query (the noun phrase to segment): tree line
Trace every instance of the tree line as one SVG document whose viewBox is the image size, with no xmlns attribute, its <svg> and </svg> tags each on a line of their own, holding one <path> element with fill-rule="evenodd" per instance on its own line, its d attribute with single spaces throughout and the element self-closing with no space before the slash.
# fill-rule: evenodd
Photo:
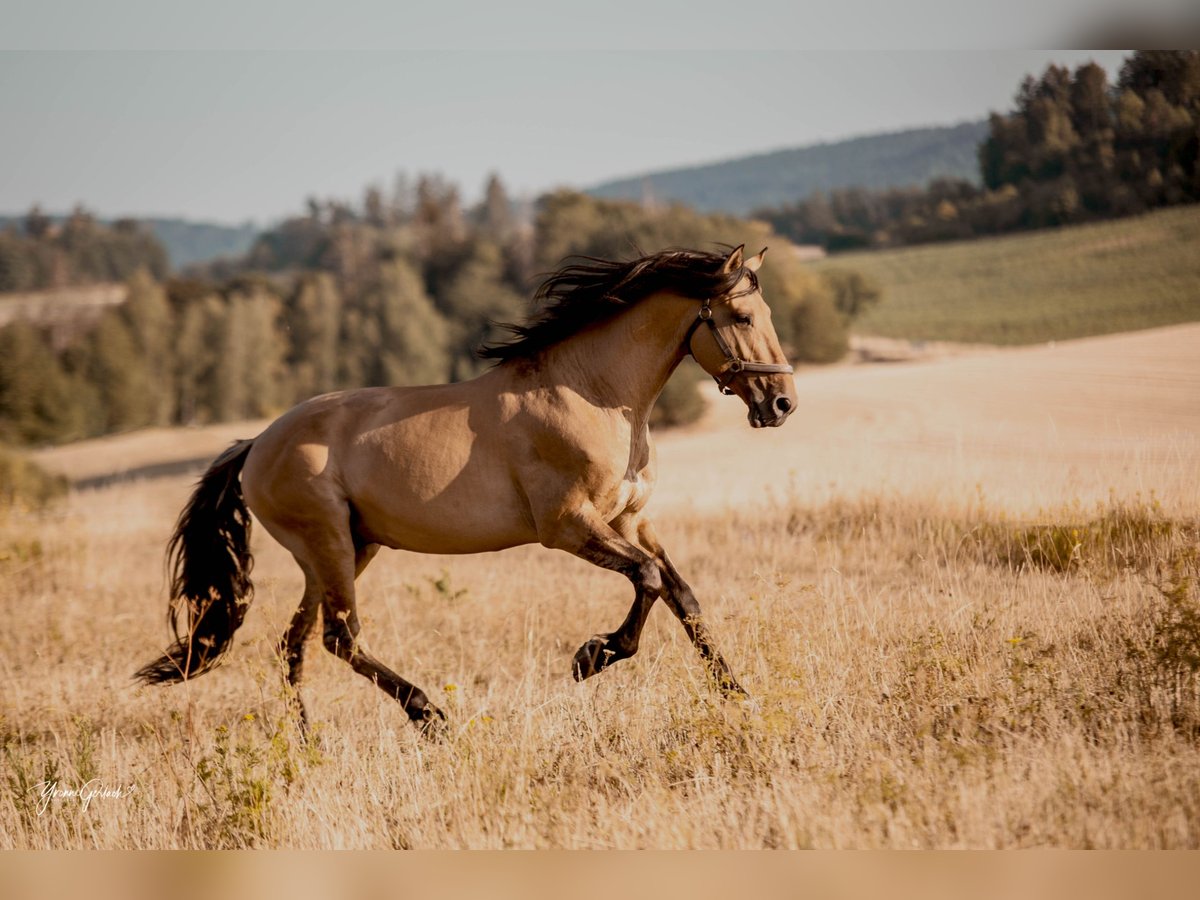
<svg viewBox="0 0 1200 900">
<path fill-rule="evenodd" d="M 62 221 L 56 221 L 34 206 L 20 223 L 12 223 L 0 232 L 0 292 L 22 292 L 102 282 L 124 281 L 139 270 L 146 270 L 158 279 L 168 275 L 169 265 L 166 251 L 148 230 L 133 219 L 119 219 L 110 226 L 99 222 L 91 213 L 79 206 Z"/>
<path fill-rule="evenodd" d="M 1116 85 L 1109 85 L 1105 69 L 1091 62 L 1071 70 L 1052 64 L 1039 78 L 1027 77 L 1018 91 L 1013 112 L 990 115 L 988 135 L 979 148 L 980 185 L 961 179 L 936 179 L 926 187 L 872 191 L 855 188 L 815 194 L 794 203 L 756 211 L 754 215 L 797 242 L 821 244 L 833 251 L 958 239 L 1132 215 L 1159 207 L 1200 201 L 1200 50 L 1137 52 L 1124 62 Z"/>
<path fill-rule="evenodd" d="M 795 360 L 829 362 L 844 354 L 850 318 L 879 295 L 876 287 L 852 272 L 814 273 L 798 264 L 787 243 L 764 225 L 721 215 L 705 216 L 680 206 L 654 210 L 563 191 L 546 195 L 523 217 L 498 178 L 491 178 L 481 203 L 466 209 L 454 184 L 428 175 L 414 182 L 401 178 L 391 192 L 369 187 L 359 204 L 310 200 L 306 212 L 265 233 L 241 260 L 216 262 L 171 279 L 144 267 L 129 277 L 127 302 L 106 311 L 96 326 L 63 349 L 52 346 L 48 335 L 31 322 L 19 320 L 0 330 L 0 441 L 23 444 L 54 443 L 152 425 L 194 424 L 273 415 L 314 394 L 360 386 L 429 383 L 470 378 L 486 365 L 473 355 L 479 344 L 506 336 L 495 323 L 522 320 L 539 273 L 550 271 L 572 254 L 620 258 L 669 246 L 711 247 L 714 240 L 774 247 L 760 276 L 781 339 Z M 685 368 L 666 390 L 656 411 L 656 424 L 686 422 L 699 414 L 698 369 Z"/>
</svg>

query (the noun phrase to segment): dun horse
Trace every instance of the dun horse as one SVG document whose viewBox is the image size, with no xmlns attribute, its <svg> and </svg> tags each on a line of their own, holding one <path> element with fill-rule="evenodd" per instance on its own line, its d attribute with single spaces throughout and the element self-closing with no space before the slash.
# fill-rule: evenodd
<svg viewBox="0 0 1200 900">
<path fill-rule="evenodd" d="M 135 673 L 145 683 L 179 682 L 208 671 L 222 659 L 251 602 L 250 512 L 293 556 L 305 575 L 305 594 L 279 646 L 289 684 L 298 689 L 306 640 L 321 613 L 325 647 L 402 704 L 410 719 L 424 726 L 445 717 L 424 692 L 369 654 L 361 638 L 354 583 L 382 546 L 431 553 L 475 553 L 537 542 L 626 575 L 635 588 L 632 608 L 616 630 L 589 638 L 574 656 L 573 676 L 580 681 L 637 652 L 641 630 L 654 602 L 661 597 L 681 623 L 718 685 L 727 694 L 745 694 L 714 643 L 692 590 L 672 564 L 643 511 L 655 482 L 655 455 L 647 425 L 652 407 L 671 373 L 689 352 L 721 387 L 744 400 L 752 427 L 781 426 L 796 404 L 794 384 L 755 275 L 766 251 L 746 260 L 740 246 L 727 255 L 688 250 L 665 251 L 627 262 L 585 259 L 556 271 L 539 288 L 543 311 L 525 326 L 510 326 L 512 340 L 479 351 L 498 363 L 473 381 L 435 386 L 370 388 L 323 395 L 297 405 L 252 440 L 238 441 L 212 463 L 181 514 L 167 551 L 172 573 L 169 621 L 176 640 L 164 655 Z"/>
</svg>

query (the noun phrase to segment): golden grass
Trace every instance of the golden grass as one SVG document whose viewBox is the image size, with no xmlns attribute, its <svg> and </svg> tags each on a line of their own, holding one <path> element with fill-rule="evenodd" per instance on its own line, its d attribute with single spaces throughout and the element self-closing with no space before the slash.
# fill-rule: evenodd
<svg viewBox="0 0 1200 900">
<path fill-rule="evenodd" d="M 3 563 L 3 740 L 6 784 L 0 786 L 0 844 L 7 847 L 1018 847 L 1194 847 L 1200 844 L 1200 756 L 1196 658 L 1195 521 L 1168 520 L 1148 508 L 1100 511 L 1127 525 L 1062 568 L 1019 558 L 1025 529 L 996 517 L 960 520 L 911 503 L 793 504 L 664 524 L 665 539 L 704 597 L 720 641 L 756 699 L 752 705 L 723 702 L 708 688 L 680 628 L 661 607 L 654 612 L 639 656 L 580 686 L 568 679 L 571 653 L 590 633 L 618 623 L 630 593 L 618 578 L 561 555 L 532 548 L 454 561 L 390 553 L 361 580 L 364 633 L 375 651 L 428 689 L 451 714 L 451 735 L 439 744 L 420 739 L 397 707 L 314 644 L 307 690 L 319 737 L 306 747 L 290 722 L 270 649 L 299 595 L 300 579 L 273 544 L 260 543 L 259 600 L 227 666 L 180 689 L 134 689 L 129 673 L 159 648 L 162 606 L 157 555 L 166 490 L 140 484 L 77 497 L 63 519 L 9 523 L 4 540 L 41 548 Z M 125 797 L 56 801 L 39 816 L 38 782 L 78 785 L 94 778 L 135 792 Z M 127 511 L 117 523 L 101 514 L 116 505 Z"/>
<path fill-rule="evenodd" d="M 134 688 L 129 674 L 164 645 L 162 548 L 190 481 L 179 475 L 77 492 L 50 514 L 10 514 L 0 525 L 0 847 L 1200 847 L 1200 608 L 1196 556 L 1200 487 L 1194 401 L 1181 400 L 1196 372 L 1169 351 L 1191 333 L 1164 333 L 1043 351 L 801 375 L 802 411 L 784 429 L 750 433 L 734 400 L 715 407 L 706 422 L 660 441 L 659 532 L 707 610 L 718 640 L 755 702 L 725 703 L 709 687 L 682 630 L 661 604 L 653 612 L 638 656 L 579 686 L 569 678 L 572 653 L 587 637 L 618 625 L 631 598 L 626 581 L 568 556 L 534 547 L 469 558 L 383 553 L 359 581 L 363 635 L 374 652 L 425 689 L 452 717 L 443 742 L 423 741 L 395 704 L 313 643 L 305 687 L 318 738 L 306 746 L 293 728 L 271 649 L 301 595 L 300 572 L 261 530 L 255 535 L 257 600 L 225 667 L 179 688 Z M 1141 404 L 1126 404 L 1118 387 L 1092 392 L 1052 386 L 1093 357 L 1140 391 Z M 76 788 L 93 777 L 127 796 L 55 800 L 39 815 L 38 782 Z M 1079 408 L 1043 428 L 1046 410 L 1073 396 Z M 179 458 L 208 437 L 192 432 L 179 439 Z M 1041 373 L 1045 397 L 1023 386 Z M 959 440 L 940 437 L 956 421 Z"/>
</svg>

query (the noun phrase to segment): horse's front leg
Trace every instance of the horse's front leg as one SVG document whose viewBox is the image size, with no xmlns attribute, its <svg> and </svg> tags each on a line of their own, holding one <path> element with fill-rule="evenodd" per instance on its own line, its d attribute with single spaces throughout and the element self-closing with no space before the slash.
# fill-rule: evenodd
<svg viewBox="0 0 1200 900">
<path fill-rule="evenodd" d="M 658 539 L 650 522 L 644 519 L 637 523 L 638 543 L 652 554 L 660 567 L 664 578 L 663 599 L 681 622 L 689 638 L 703 659 L 712 678 L 723 694 L 730 697 L 747 697 L 748 693 L 740 685 L 713 640 L 693 591 L 674 566 Z"/>
<path fill-rule="evenodd" d="M 582 645 L 574 656 L 572 669 L 575 680 L 580 681 L 599 673 L 613 663 L 633 656 L 637 652 L 641 633 L 650 610 L 657 598 L 657 594 L 650 594 L 643 589 L 635 586 L 635 599 L 627 617 L 618 629 L 609 633 L 595 635 Z"/>
<path fill-rule="evenodd" d="M 544 517 L 539 524 L 539 540 L 547 547 L 565 550 L 598 566 L 619 572 L 630 580 L 636 590 L 634 603 L 624 623 L 615 632 L 593 636 L 574 655 L 573 674 L 576 680 L 582 680 L 596 674 L 618 660 L 634 656 L 645 620 L 653 604 L 663 589 L 663 572 L 654 557 L 595 514 L 587 511 L 574 511 L 569 513 Z"/>
<path fill-rule="evenodd" d="M 624 621 L 614 632 L 592 636 L 575 654 L 572 670 L 577 681 L 599 673 L 613 663 L 632 656 L 637 652 L 642 631 L 651 608 L 658 596 L 662 596 L 672 611 L 681 621 L 690 639 L 704 660 L 711 676 L 721 691 L 730 696 L 746 696 L 746 691 L 740 686 L 712 638 L 692 589 L 675 568 L 659 541 L 649 521 L 632 515 L 620 518 L 612 523 L 611 529 L 622 541 L 652 558 L 661 578 L 661 590 L 651 593 L 635 583 L 635 599 Z M 583 557 L 604 566 L 583 553 L 577 553 Z"/>
</svg>

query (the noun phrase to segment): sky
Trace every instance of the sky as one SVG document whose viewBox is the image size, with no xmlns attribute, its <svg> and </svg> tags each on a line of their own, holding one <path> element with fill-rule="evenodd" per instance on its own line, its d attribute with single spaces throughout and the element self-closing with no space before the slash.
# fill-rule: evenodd
<svg viewBox="0 0 1200 900">
<path fill-rule="evenodd" d="M 708 50 L 548 50 L 533 47 L 516 50 L 209 50 L 0 50 L 0 212 L 22 212 L 36 202 L 49 211 L 65 211 L 80 202 L 102 215 L 170 215 L 210 221 L 267 223 L 301 210 L 308 195 L 358 201 L 368 183 L 390 186 L 396 172 L 439 172 L 460 185 L 467 200 L 478 197 L 488 173 L 498 172 L 514 195 L 532 196 L 559 185 L 584 187 L 616 177 L 902 128 L 962 122 L 1009 109 L 1021 78 L 1054 62 L 1072 65 L 1094 58 L 1115 78 L 1122 51 Z"/>
</svg>

